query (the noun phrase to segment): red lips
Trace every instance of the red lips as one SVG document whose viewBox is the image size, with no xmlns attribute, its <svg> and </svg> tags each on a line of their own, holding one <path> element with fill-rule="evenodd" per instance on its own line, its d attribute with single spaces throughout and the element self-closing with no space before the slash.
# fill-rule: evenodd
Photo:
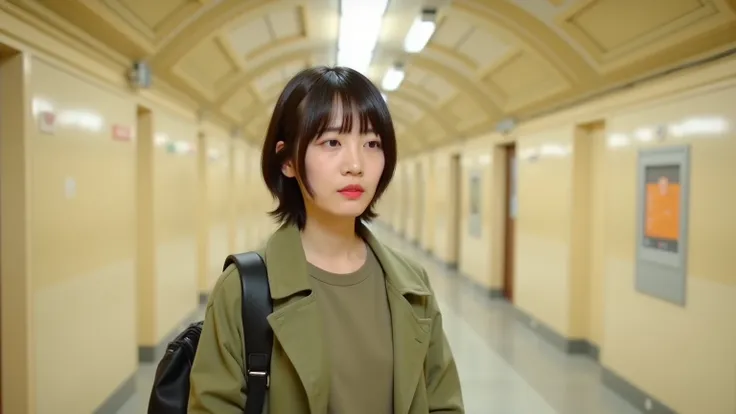
<svg viewBox="0 0 736 414">
<path fill-rule="evenodd" d="M 362 186 L 358 185 L 349 185 L 339 190 L 339 192 L 364 192 L 364 190 Z"/>
<path fill-rule="evenodd" d="M 364 192 L 363 186 L 358 185 L 348 185 L 339 190 L 342 195 L 347 198 L 353 200 L 360 198 Z"/>
</svg>

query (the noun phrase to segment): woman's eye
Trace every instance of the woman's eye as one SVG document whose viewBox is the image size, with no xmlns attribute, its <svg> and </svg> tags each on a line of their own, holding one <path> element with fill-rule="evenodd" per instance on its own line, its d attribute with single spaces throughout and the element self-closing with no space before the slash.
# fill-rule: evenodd
<svg viewBox="0 0 736 414">
<path fill-rule="evenodd" d="M 338 140 L 333 139 L 331 140 L 327 140 L 323 142 L 323 144 L 329 147 L 336 147 L 340 144 Z"/>
<path fill-rule="evenodd" d="M 376 149 L 381 147 L 381 143 L 378 141 L 371 141 L 366 144 L 371 148 L 372 148 Z"/>
</svg>

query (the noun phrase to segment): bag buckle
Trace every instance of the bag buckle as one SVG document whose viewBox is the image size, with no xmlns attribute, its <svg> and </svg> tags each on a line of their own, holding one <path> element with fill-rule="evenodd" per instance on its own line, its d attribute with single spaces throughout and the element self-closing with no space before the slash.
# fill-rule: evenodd
<svg viewBox="0 0 736 414">
<path fill-rule="evenodd" d="M 260 377 L 265 377 L 266 381 L 266 387 L 269 388 L 270 384 L 270 375 L 263 371 L 256 371 L 248 370 L 247 374 L 249 375 L 247 376 Z"/>
</svg>

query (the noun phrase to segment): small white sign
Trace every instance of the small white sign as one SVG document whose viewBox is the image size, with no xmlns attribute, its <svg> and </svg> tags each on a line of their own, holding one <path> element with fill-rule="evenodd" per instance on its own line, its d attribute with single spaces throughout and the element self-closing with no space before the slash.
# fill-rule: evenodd
<svg viewBox="0 0 736 414">
<path fill-rule="evenodd" d="M 77 189 L 76 180 L 72 177 L 67 177 L 65 180 L 65 195 L 67 199 L 71 199 L 75 197 L 76 195 Z"/>
<path fill-rule="evenodd" d="M 40 132 L 48 134 L 53 134 L 55 129 L 56 116 L 53 112 L 49 111 L 42 111 L 38 113 L 38 125 Z"/>
</svg>

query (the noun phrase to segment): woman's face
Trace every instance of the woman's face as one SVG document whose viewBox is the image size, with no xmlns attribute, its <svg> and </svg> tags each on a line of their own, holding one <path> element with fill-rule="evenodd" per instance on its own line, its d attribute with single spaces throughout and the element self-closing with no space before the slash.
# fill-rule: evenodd
<svg viewBox="0 0 736 414">
<path fill-rule="evenodd" d="M 316 138 L 308 145 L 305 156 L 305 171 L 312 193 L 311 197 L 303 188 L 302 191 L 308 211 L 316 209 L 331 216 L 356 219 L 367 209 L 374 197 L 379 181 L 384 169 L 385 161 L 380 139 L 370 128 L 367 133 L 361 134 L 358 113 L 353 114 L 352 132 L 340 133 L 342 118 L 342 113 L 336 113 L 333 122 L 322 136 Z M 288 176 L 294 176 L 293 164 L 289 164 L 284 172 Z"/>
</svg>

